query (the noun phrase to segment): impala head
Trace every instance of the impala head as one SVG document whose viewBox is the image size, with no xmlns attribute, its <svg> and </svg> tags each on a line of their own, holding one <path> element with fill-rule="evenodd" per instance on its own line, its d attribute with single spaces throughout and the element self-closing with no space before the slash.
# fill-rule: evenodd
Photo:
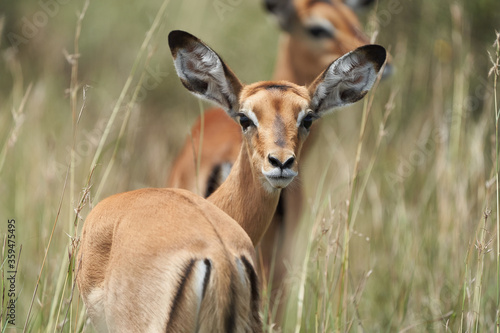
<svg viewBox="0 0 500 333">
<path fill-rule="evenodd" d="M 344 54 L 369 43 L 368 37 L 364 34 L 363 29 L 354 10 L 364 7 L 370 4 L 373 0 L 264 0 L 264 5 L 268 11 L 276 17 L 281 28 L 288 33 L 294 51 L 303 53 L 302 57 L 309 62 L 305 65 L 304 73 L 315 73 L 311 80 L 334 60 Z"/>
<path fill-rule="evenodd" d="M 268 191 L 285 188 L 298 174 L 298 160 L 301 147 L 308 134 L 312 123 L 335 108 L 353 103 L 362 98 L 372 86 L 386 57 L 385 49 L 377 45 L 367 45 L 343 56 L 330 64 L 316 80 L 308 87 L 301 86 L 285 81 L 269 81 L 243 85 L 229 68 L 213 50 L 197 38 L 183 31 L 172 31 L 169 36 L 169 45 L 171 49 L 177 73 L 185 87 L 197 96 L 213 101 L 225 109 L 228 115 L 241 125 L 244 146 L 247 150 L 253 174 Z"/>
</svg>

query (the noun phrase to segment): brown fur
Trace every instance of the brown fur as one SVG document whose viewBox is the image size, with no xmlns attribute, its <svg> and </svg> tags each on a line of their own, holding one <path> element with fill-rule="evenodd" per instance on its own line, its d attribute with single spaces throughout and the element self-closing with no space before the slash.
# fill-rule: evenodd
<svg viewBox="0 0 500 333">
<path fill-rule="evenodd" d="M 191 131 L 191 135 L 187 139 L 177 159 L 174 167 L 171 171 L 168 181 L 168 187 L 179 188 L 184 188 L 200 195 L 206 194 L 207 180 L 211 173 L 212 169 L 204 167 L 207 165 L 219 165 L 227 162 L 234 163 L 238 156 L 241 146 L 241 128 L 233 119 L 229 118 L 224 110 L 217 108 L 212 108 L 204 113 L 204 119 L 203 136 L 201 152 L 199 151 L 200 143 L 202 119 L 198 118 Z M 196 176 L 197 159 L 199 159 L 200 167 L 198 178 Z M 238 141 L 240 144 L 233 144 Z"/>
</svg>

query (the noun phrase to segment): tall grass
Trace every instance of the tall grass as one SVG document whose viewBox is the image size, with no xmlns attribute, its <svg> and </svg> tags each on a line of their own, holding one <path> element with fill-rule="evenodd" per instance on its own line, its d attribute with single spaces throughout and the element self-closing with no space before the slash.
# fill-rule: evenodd
<svg viewBox="0 0 500 333">
<path fill-rule="evenodd" d="M 377 42 L 390 48 L 396 73 L 381 83 L 365 102 L 328 117 L 320 138 L 325 143 L 316 146 L 300 175 L 307 192 L 307 207 L 296 243 L 295 262 L 287 263 L 289 291 L 281 328 L 273 323 L 277 310 L 265 307 L 266 332 L 337 332 L 341 331 L 400 332 L 440 331 L 498 332 L 500 301 L 500 266 L 498 158 L 498 81 L 499 44 L 492 45 L 499 20 L 500 5 L 496 0 L 440 2 L 402 2 L 395 7 L 382 0 L 361 18 L 370 32 L 378 31 Z M 164 187 L 171 162 L 186 136 L 199 108 L 196 100 L 183 90 L 172 68 L 166 38 L 170 29 L 185 29 L 209 42 L 246 83 L 271 77 L 279 33 L 273 22 L 267 21 L 259 2 L 224 2 L 226 11 L 219 12 L 216 1 L 153 0 L 128 4 L 114 0 L 105 3 L 81 0 L 63 5 L 16 50 L 9 41 L 9 33 L 23 34 L 23 25 L 43 9 L 40 5 L 17 2 L 3 4 L 5 18 L 0 20 L 2 39 L 0 46 L 0 163 L 1 315 L 1 331 L 52 332 L 91 332 L 74 280 L 79 264 L 75 262 L 82 222 L 94 204 L 107 195 L 146 186 Z M 7 219 L 16 219 L 16 251 L 19 259 L 16 286 L 16 326 L 7 325 L 5 316 L 9 299 L 5 264 Z"/>
<path fill-rule="evenodd" d="M 492 67 L 489 72 L 489 76 L 493 74 L 494 101 L 495 129 L 495 172 L 496 194 L 496 201 L 497 207 L 500 207 L 500 197 L 499 174 L 500 170 L 498 165 L 499 159 L 499 133 L 498 129 L 500 118 L 500 108 L 498 107 L 497 88 L 497 82 L 500 75 L 500 33 L 496 31 L 496 39 L 493 45 L 496 49 L 495 58 L 490 56 Z M 500 331 L 500 212 L 497 208 L 496 221 L 496 227 L 497 231 L 496 236 L 496 250 L 497 272 L 496 276 L 497 310 L 497 333 Z"/>
</svg>

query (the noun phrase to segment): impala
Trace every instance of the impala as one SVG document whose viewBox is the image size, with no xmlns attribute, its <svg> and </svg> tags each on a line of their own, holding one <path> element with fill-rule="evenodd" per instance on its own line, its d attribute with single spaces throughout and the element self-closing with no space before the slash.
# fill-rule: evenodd
<svg viewBox="0 0 500 333">
<path fill-rule="evenodd" d="M 90 212 L 83 226 L 78 262 L 77 283 L 89 315 L 96 328 L 103 332 L 261 332 L 259 309 L 259 285 L 254 266 L 254 246 L 260 241 L 274 214 L 281 192 L 297 175 L 300 150 L 312 123 L 334 108 L 353 103 L 363 97 L 371 87 L 385 59 L 385 49 L 377 45 L 364 46 L 334 61 L 308 88 L 285 81 L 267 81 L 244 85 L 213 50 L 197 38 L 183 31 L 172 31 L 168 39 L 177 73 L 185 87 L 196 95 L 219 104 L 240 127 L 243 141 L 238 157 L 227 179 L 208 200 L 183 189 L 142 189 L 115 195 L 103 200 Z"/>
<path fill-rule="evenodd" d="M 273 80 L 286 80 L 302 85 L 310 84 L 331 62 L 343 54 L 370 42 L 363 33 L 359 21 L 351 8 L 339 0 L 264 0 L 265 7 L 276 17 L 284 33 L 280 37 L 280 42 Z M 227 176 L 239 153 L 242 140 L 241 128 L 221 109 L 211 109 L 203 114 L 203 119 L 199 117 L 192 128 L 191 133 L 173 164 L 167 184 L 168 187 L 183 188 L 207 197 L 212 194 Z M 290 247 L 301 215 L 303 191 L 299 181 L 283 192 L 275 217 L 260 245 L 263 260 L 264 274 L 268 275 L 274 253 L 277 258 L 273 274 L 273 287 L 279 286 L 285 274 L 285 261 L 290 260 Z M 314 129 L 303 150 L 305 154 L 318 138 L 318 129 Z M 369 4 L 372 0 L 345 0 L 352 6 L 357 8 Z M 203 137 L 200 143 L 203 122 Z"/>
</svg>

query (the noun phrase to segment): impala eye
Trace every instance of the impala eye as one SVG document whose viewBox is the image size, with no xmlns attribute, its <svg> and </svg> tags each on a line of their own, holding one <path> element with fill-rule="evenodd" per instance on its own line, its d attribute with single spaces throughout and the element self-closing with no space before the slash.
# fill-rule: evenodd
<svg viewBox="0 0 500 333">
<path fill-rule="evenodd" d="M 311 114 L 307 114 L 302 120 L 301 124 L 307 131 L 310 128 L 314 119 L 313 115 Z"/>
<path fill-rule="evenodd" d="M 247 130 L 248 127 L 253 126 L 254 126 L 254 124 L 250 118 L 244 114 L 242 113 L 240 113 L 238 114 L 239 118 L 239 122 L 241 126 L 244 131 Z"/>
<path fill-rule="evenodd" d="M 312 26 L 307 28 L 308 33 L 313 37 L 317 39 L 326 38 L 334 38 L 333 31 L 329 30 L 322 26 L 318 25 L 316 26 Z"/>
</svg>

